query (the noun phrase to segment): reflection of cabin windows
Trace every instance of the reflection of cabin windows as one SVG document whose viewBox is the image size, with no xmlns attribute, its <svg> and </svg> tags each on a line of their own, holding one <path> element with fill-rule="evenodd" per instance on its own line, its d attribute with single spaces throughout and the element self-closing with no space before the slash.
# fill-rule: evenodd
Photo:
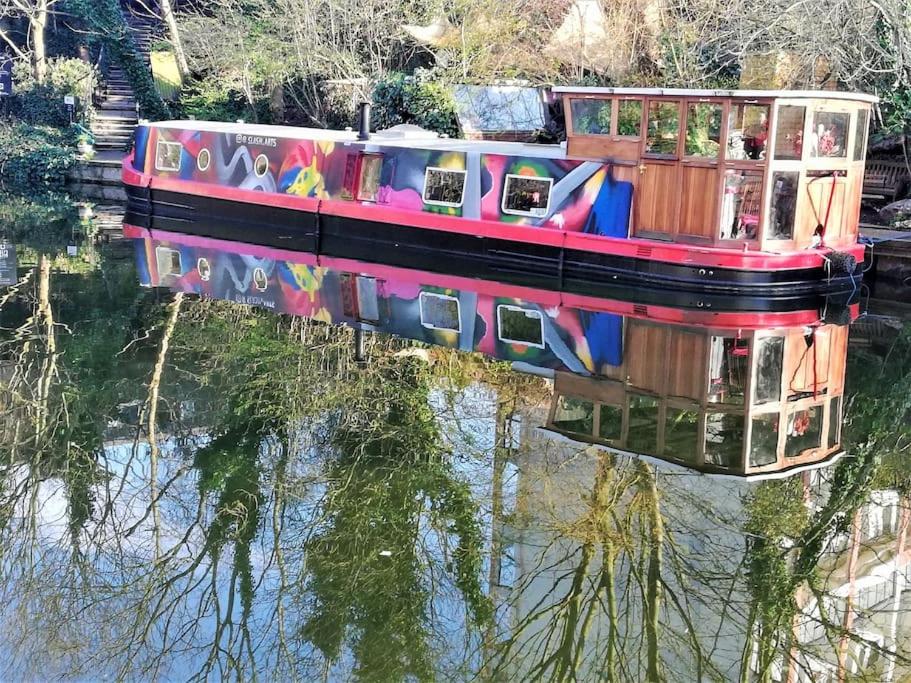
<svg viewBox="0 0 911 683">
<path fill-rule="evenodd" d="M 700 428 L 698 410 L 671 407 L 667 407 L 665 421 L 663 456 L 687 462 L 695 462 L 698 457 Z"/>
<path fill-rule="evenodd" d="M 810 158 L 847 158 L 847 143 L 850 120 L 850 114 L 844 113 L 819 111 L 815 113 L 810 134 Z"/>
<path fill-rule="evenodd" d="M 497 310 L 498 338 L 505 343 L 516 343 L 544 349 L 544 327 L 543 316 L 539 311 L 508 305 L 498 305 Z"/>
<path fill-rule="evenodd" d="M 254 172 L 257 177 L 262 177 L 266 175 L 269 169 L 269 162 L 268 158 L 265 154 L 261 154 L 254 160 Z"/>
<path fill-rule="evenodd" d="M 582 135 L 611 135 L 611 122 L 612 104 L 611 100 L 601 99 L 584 99 L 570 98 L 570 105 L 573 132 Z"/>
<path fill-rule="evenodd" d="M 211 160 L 211 155 L 208 149 L 204 148 L 200 150 L 197 156 L 197 167 L 199 171 L 203 172 L 207 171 L 210 166 Z"/>
<path fill-rule="evenodd" d="M 774 336 L 759 339 L 756 344 L 756 371 L 753 389 L 754 404 L 759 405 L 779 401 L 781 396 L 781 380 L 783 364 L 785 341 L 784 337 Z"/>
<path fill-rule="evenodd" d="M 598 434 L 600 438 L 611 443 L 619 443 L 622 436 L 623 410 L 621 406 L 611 405 L 600 405 L 600 418 Z"/>
<path fill-rule="evenodd" d="M 545 216 L 548 211 L 553 180 L 552 178 L 507 174 L 505 178 L 502 205 L 503 213 L 508 214 L 541 217 Z"/>
<path fill-rule="evenodd" d="M 268 277 L 263 268 L 259 267 L 256 267 L 253 272 L 253 283 L 257 291 L 263 292 L 267 290 L 268 286 Z"/>
<path fill-rule="evenodd" d="M 467 171 L 429 167 L 425 171 L 425 181 L 422 198 L 425 204 L 452 207 L 460 207 L 463 202 L 464 189 L 467 177 Z"/>
<path fill-rule="evenodd" d="M 211 277 L 211 267 L 208 259 L 204 257 L 200 257 L 197 261 L 197 271 L 199 275 L 201 280 L 205 282 L 209 281 Z"/>
<path fill-rule="evenodd" d="M 592 435 L 594 428 L 594 421 L 595 405 L 590 401 L 564 396 L 559 396 L 552 420 L 553 426 L 566 432 L 584 435 Z"/>
<path fill-rule="evenodd" d="M 779 106 L 777 114 L 777 119 L 774 154 L 774 160 L 798 160 L 802 159 L 804 123 L 806 108 L 802 106 Z"/>
<path fill-rule="evenodd" d="M 679 103 L 675 101 L 650 101 L 648 107 L 645 153 L 654 156 L 675 156 L 677 152 L 677 146 L 679 135 Z"/>
<path fill-rule="evenodd" d="M 460 321 L 460 308 L 458 299 L 454 297 L 430 292 L 420 292 L 420 313 L 422 326 L 432 329 L 457 332 L 461 332 Z"/>
<path fill-rule="evenodd" d="M 156 259 L 158 270 L 159 278 L 172 277 L 178 277 L 182 275 L 182 269 L 180 251 L 160 246 L 156 248 Z"/>
<path fill-rule="evenodd" d="M 819 448 L 821 444 L 822 428 L 822 406 L 813 406 L 803 409 L 789 411 L 786 421 L 786 427 L 785 458 L 795 458 L 807 450 Z"/>
<path fill-rule="evenodd" d="M 658 399 L 650 396 L 640 395 L 631 395 L 629 401 L 629 419 L 627 439 L 627 450 L 639 453 L 646 453 L 653 454 L 657 453 L 657 442 L 659 407 Z"/>
<path fill-rule="evenodd" d="M 750 447 L 749 466 L 758 467 L 769 465 L 777 461 L 779 413 L 755 415 L 752 420 L 752 433 Z"/>
<path fill-rule="evenodd" d="M 852 153 L 852 161 L 863 161 L 865 157 L 865 145 L 867 136 L 868 122 L 868 113 L 865 109 L 857 112 L 855 128 L 855 135 Z"/>
<path fill-rule="evenodd" d="M 799 172 L 777 171 L 772 174 L 771 189 L 771 195 L 768 238 L 778 240 L 789 240 L 793 238 L 797 200 L 797 192 L 799 177 Z"/>
<path fill-rule="evenodd" d="M 836 396 L 829 401 L 829 425 L 828 436 L 826 446 L 831 447 L 838 445 L 840 442 L 840 428 L 842 417 L 842 396 Z"/>
<path fill-rule="evenodd" d="M 156 148 L 155 167 L 157 171 L 174 172 L 179 172 L 181 163 L 182 145 L 176 142 L 170 142 L 159 140 Z"/>
<path fill-rule="evenodd" d="M 743 415 L 724 413 L 707 413 L 706 418 L 705 445 L 705 462 L 727 468 L 740 466 L 744 442 L 744 436 Z"/>
<path fill-rule="evenodd" d="M 356 280 L 357 306 L 357 316 L 359 320 L 369 322 L 375 322 L 379 320 L 379 304 L 377 288 L 377 281 L 374 277 L 358 276 Z"/>
<path fill-rule="evenodd" d="M 711 346 L 709 360 L 710 383 L 708 397 L 709 402 L 742 405 L 744 401 L 744 393 L 749 372 L 749 340 L 712 336 L 710 342 Z"/>
<path fill-rule="evenodd" d="M 766 145 L 768 137 L 769 105 L 759 104 L 732 104 L 729 113 L 729 122 L 726 155 L 726 159 L 733 161 L 764 160 L 766 156 Z"/>
<path fill-rule="evenodd" d="M 720 216 L 720 239 L 757 239 L 760 220 L 762 189 L 762 171 L 732 169 L 725 172 L 722 204 Z"/>
<path fill-rule="evenodd" d="M 356 196 L 357 201 L 365 201 L 376 202 L 378 197 L 380 184 L 383 156 L 380 154 L 362 154 L 360 160 L 360 165 Z"/>
<path fill-rule="evenodd" d="M 641 137 L 642 113 L 643 104 L 641 99 L 621 99 L 618 104 L 618 108 L 617 135 L 627 137 Z"/>
</svg>

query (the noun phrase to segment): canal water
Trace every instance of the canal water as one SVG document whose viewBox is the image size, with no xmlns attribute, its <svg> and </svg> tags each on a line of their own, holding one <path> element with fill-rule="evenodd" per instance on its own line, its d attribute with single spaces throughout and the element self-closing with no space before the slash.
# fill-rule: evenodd
<svg viewBox="0 0 911 683">
<path fill-rule="evenodd" d="M 39 200 L 5 197 L 0 217 L 0 425 L 0 680 L 62 680 L 591 681 L 902 681 L 911 676 L 911 551 L 908 547 L 911 325 L 855 307 L 850 328 L 817 315 L 716 325 L 634 307 L 636 301 L 596 303 L 594 312 L 552 303 L 523 304 L 515 294 L 456 292 L 444 283 L 419 289 L 405 272 L 377 277 L 314 268 L 286 253 L 280 263 L 247 246 L 122 238 L 117 220 L 54 195 Z M 351 326 L 340 324 L 351 301 L 331 299 L 330 285 L 355 297 L 361 320 L 390 319 L 387 333 L 367 323 L 361 361 Z M 464 344 L 466 306 L 475 301 L 475 349 Z"/>
</svg>

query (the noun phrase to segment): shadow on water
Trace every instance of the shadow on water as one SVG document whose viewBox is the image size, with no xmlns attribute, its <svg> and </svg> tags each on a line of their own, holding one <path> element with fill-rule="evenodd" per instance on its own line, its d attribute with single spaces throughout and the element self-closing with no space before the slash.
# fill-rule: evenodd
<svg viewBox="0 0 911 683">
<path fill-rule="evenodd" d="M 753 319 L 662 321 L 613 301 L 582 311 L 537 294 L 462 289 L 399 272 L 381 278 L 258 254 L 229 243 L 205 252 L 149 241 L 108 240 L 98 221 L 59 196 L 50 202 L 18 198 L 2 202 L 0 234 L 17 248 L 16 283 L 0 290 L 0 677 L 8 679 L 134 679 L 467 680 L 750 681 L 901 680 L 911 673 L 908 608 L 908 427 L 911 325 L 866 315 L 848 328 L 818 322 L 818 312 L 766 325 Z M 352 324 L 367 328 L 367 364 L 354 361 Z"/>
</svg>

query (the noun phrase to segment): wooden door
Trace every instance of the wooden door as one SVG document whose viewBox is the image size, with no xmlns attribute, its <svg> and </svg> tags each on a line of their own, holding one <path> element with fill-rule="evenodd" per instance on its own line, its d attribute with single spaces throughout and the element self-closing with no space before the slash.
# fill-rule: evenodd
<svg viewBox="0 0 911 683">
<path fill-rule="evenodd" d="M 671 239 L 676 232 L 677 215 L 680 196 L 678 184 L 678 166 L 676 161 L 643 160 L 639 167 L 640 174 L 637 190 L 636 215 L 636 235 L 646 237 L 666 235 Z"/>
<path fill-rule="evenodd" d="M 717 164 L 690 164 L 685 161 L 681 164 L 680 177 L 681 205 L 679 215 L 678 234 L 710 240 L 714 237 L 717 218 L 719 179 Z"/>
</svg>

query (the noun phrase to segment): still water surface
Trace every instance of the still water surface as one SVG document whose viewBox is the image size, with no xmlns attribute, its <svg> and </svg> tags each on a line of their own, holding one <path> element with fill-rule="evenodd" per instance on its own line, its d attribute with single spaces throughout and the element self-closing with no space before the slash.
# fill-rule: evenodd
<svg viewBox="0 0 911 683">
<path fill-rule="evenodd" d="M 518 367 L 469 352 L 442 328 L 453 298 L 464 312 L 468 296 L 437 286 L 432 308 L 408 309 L 419 293 L 396 288 L 394 312 L 403 334 L 368 333 L 366 364 L 354 361 L 353 334 L 326 293 L 334 275 L 270 262 L 275 271 L 297 273 L 297 287 L 274 299 L 241 246 L 211 251 L 196 280 L 172 278 L 168 287 L 140 286 L 163 276 L 161 244 L 114 239 L 67 206 L 51 210 L 24 202 L 3 219 L 1 236 L 16 246 L 15 284 L 0 288 L 0 672 L 2 680 L 439 680 L 764 681 L 906 680 L 911 674 L 907 457 L 911 329 L 901 321 L 863 316 L 849 330 L 838 325 L 717 329 L 538 307 L 560 326 L 562 347 L 552 337 L 537 356 L 533 343 L 491 345 L 487 353 L 526 362 Z M 206 290 L 228 271 L 239 278 L 232 292 Z M 478 347 L 494 324 L 478 310 Z M 258 307 L 236 303 L 245 290 L 259 291 Z"/>
</svg>

